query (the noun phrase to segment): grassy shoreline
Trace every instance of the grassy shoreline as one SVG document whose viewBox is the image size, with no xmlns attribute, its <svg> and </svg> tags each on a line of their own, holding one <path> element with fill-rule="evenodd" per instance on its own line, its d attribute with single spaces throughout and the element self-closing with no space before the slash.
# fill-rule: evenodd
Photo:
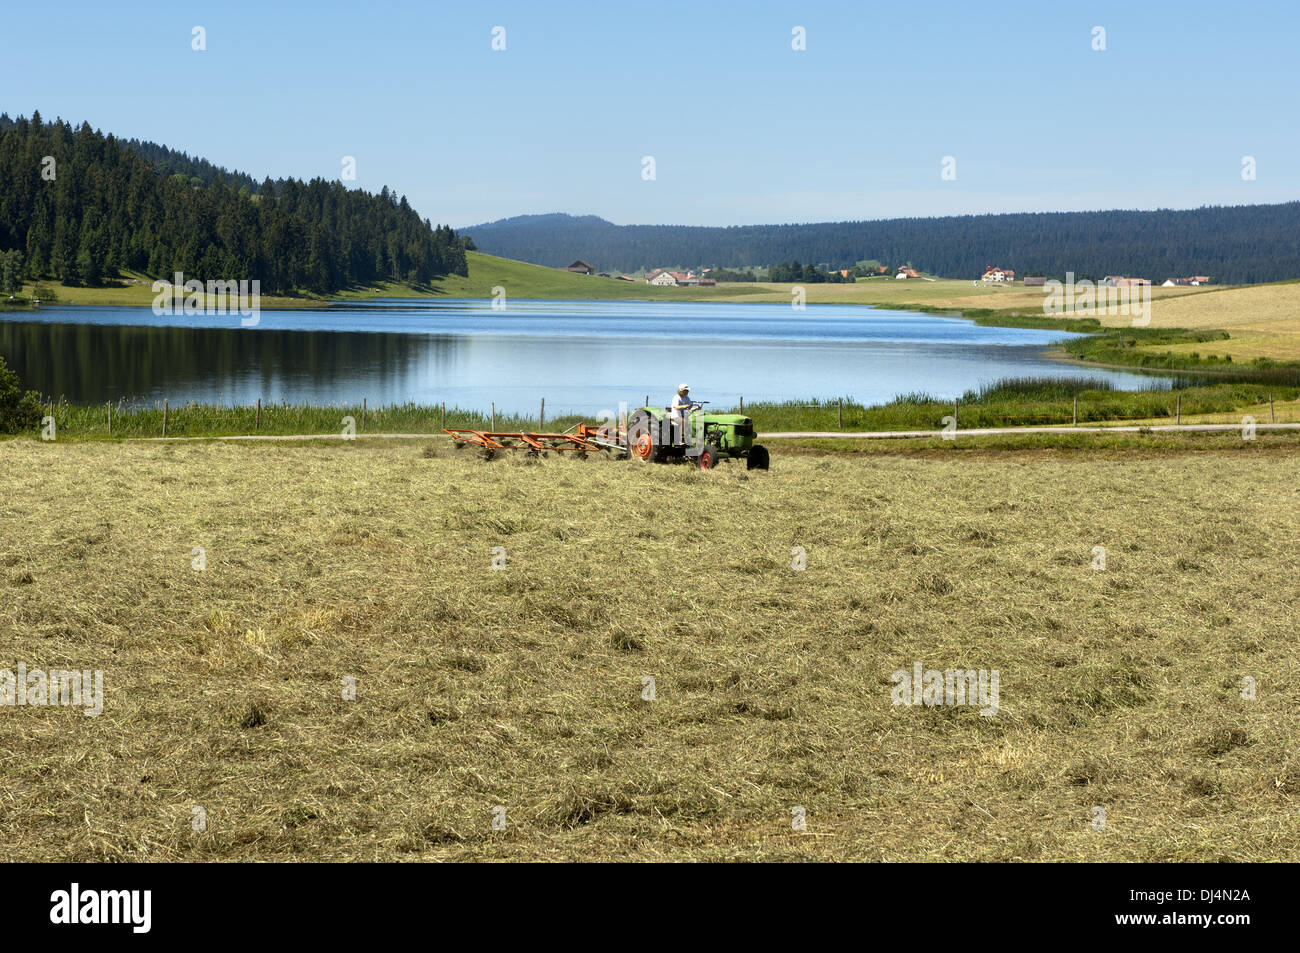
<svg viewBox="0 0 1300 953">
<path fill-rule="evenodd" d="M 756 402 L 715 411 L 744 413 L 754 419 L 758 432 L 834 432 L 942 429 L 951 414 L 962 428 L 1115 423 L 1146 424 L 1161 422 L 1220 423 L 1239 421 L 1248 414 L 1260 423 L 1300 421 L 1300 385 L 1275 385 L 1234 381 L 1180 387 L 1173 390 L 1118 391 L 1110 389 L 1105 380 L 1028 378 L 1004 380 L 964 395 L 955 403 L 923 394 L 905 395 L 887 403 L 869 406 L 848 399 Z M 340 434 L 348 417 L 357 433 L 441 433 L 444 426 L 489 430 L 493 419 L 484 411 L 410 403 L 389 406 L 264 404 L 259 413 L 255 406 L 188 404 L 167 407 L 167 437 L 210 437 L 248 435 Z M 108 405 L 83 405 L 45 401 L 52 406 L 58 436 L 73 438 L 163 437 L 163 407 L 115 405 L 110 434 Z M 500 413 L 494 418 L 497 430 L 561 431 L 595 418 L 558 409 L 541 425 L 535 416 Z"/>
</svg>

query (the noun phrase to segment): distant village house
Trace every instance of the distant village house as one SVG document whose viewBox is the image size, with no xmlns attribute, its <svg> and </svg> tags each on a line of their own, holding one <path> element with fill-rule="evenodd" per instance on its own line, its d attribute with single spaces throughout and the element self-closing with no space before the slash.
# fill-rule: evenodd
<svg viewBox="0 0 1300 953">
<path fill-rule="evenodd" d="M 644 281 L 649 284 L 661 286 L 716 286 L 717 280 L 703 276 L 713 269 L 704 269 L 699 273 L 693 270 L 682 272 L 669 271 L 660 268 L 656 268 L 646 273 Z"/>
<path fill-rule="evenodd" d="M 573 273 L 588 275 L 593 274 L 596 270 L 589 264 L 582 260 L 576 260 L 570 265 L 560 270 L 564 270 Z"/>
</svg>

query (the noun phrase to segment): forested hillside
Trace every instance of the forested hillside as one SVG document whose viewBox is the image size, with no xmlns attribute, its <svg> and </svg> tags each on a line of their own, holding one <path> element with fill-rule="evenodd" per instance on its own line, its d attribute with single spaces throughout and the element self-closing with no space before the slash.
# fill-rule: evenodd
<svg viewBox="0 0 1300 953">
<path fill-rule="evenodd" d="M 465 229 L 481 251 L 559 268 L 580 257 L 602 271 L 631 271 L 648 267 L 706 266 L 741 268 L 795 260 L 845 268 L 871 258 L 895 267 L 907 263 L 922 271 L 945 277 L 975 278 L 989 265 L 1015 269 L 1018 275 L 1062 276 L 1070 270 L 1079 278 L 1119 274 L 1160 280 L 1174 276 L 1208 275 L 1220 283 L 1252 283 L 1300 277 L 1300 201 L 1282 204 L 1173 210 L 1004 214 L 789 225 L 722 227 L 615 225 L 594 216 L 542 215 L 511 218 Z"/>
<path fill-rule="evenodd" d="M 64 122 L 44 123 L 36 112 L 31 119 L 0 117 L 0 252 L 20 252 L 24 274 L 31 279 L 54 278 L 69 284 L 95 284 L 125 268 L 161 277 L 182 271 L 187 279 L 260 279 L 262 293 L 325 292 L 386 279 L 426 282 L 439 275 L 467 273 L 463 242 L 449 226 L 434 226 L 386 187 L 378 196 L 322 179 L 254 182 L 248 175 L 226 170 L 150 142 L 125 141 Z"/>
</svg>

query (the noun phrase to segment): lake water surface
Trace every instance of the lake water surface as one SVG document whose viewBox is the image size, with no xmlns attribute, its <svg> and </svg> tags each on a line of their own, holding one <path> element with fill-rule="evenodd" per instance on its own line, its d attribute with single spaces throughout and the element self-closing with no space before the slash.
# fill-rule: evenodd
<svg viewBox="0 0 1300 953">
<path fill-rule="evenodd" d="M 727 406 L 743 395 L 747 401 L 848 397 L 870 404 L 920 390 L 946 400 L 1001 377 L 1042 375 L 1104 377 L 1125 388 L 1163 386 L 1162 378 L 1078 367 L 1047 358 L 1046 346 L 1072 336 L 1064 332 L 984 327 L 956 318 L 855 306 L 809 305 L 802 312 L 779 304 L 511 300 L 506 311 L 497 311 L 485 300 L 388 299 L 308 310 L 262 311 L 257 327 L 241 327 L 239 315 L 156 316 L 149 307 L 50 306 L 0 317 L 0 353 L 30 387 L 75 402 L 197 402 L 250 404 L 256 401 L 389 404 L 411 402 L 486 409 L 490 401 L 505 412 L 534 413 L 542 397 L 550 413 L 596 413 L 621 401 L 667 403 L 680 381 L 691 383 L 693 397 Z"/>
</svg>

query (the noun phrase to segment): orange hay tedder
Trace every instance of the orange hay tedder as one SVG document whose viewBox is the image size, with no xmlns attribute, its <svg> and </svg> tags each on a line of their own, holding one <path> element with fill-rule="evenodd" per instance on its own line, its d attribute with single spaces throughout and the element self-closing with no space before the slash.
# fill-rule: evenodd
<svg viewBox="0 0 1300 953">
<path fill-rule="evenodd" d="M 479 447 L 484 457 L 489 459 L 499 450 L 523 450 L 532 455 L 544 455 L 550 451 L 586 454 L 611 450 L 620 454 L 627 454 L 622 428 L 594 427 L 584 423 L 562 433 L 493 432 L 459 428 L 446 428 L 446 432 L 451 435 L 457 446 L 472 445 Z"/>
<path fill-rule="evenodd" d="M 768 470 L 769 454 L 765 447 L 755 442 L 756 434 L 751 418 L 737 414 L 711 414 L 695 409 L 687 422 L 674 415 L 671 408 L 642 407 L 615 423 L 598 426 L 581 423 L 562 433 L 501 432 L 456 428 L 444 428 L 458 447 L 477 446 L 484 459 L 490 459 L 500 450 L 522 450 L 531 456 L 545 456 L 549 451 L 578 453 L 586 460 L 592 452 L 612 451 L 617 456 L 650 463 L 691 462 L 704 470 L 712 470 L 718 463 L 743 459 L 748 469 Z"/>
</svg>

